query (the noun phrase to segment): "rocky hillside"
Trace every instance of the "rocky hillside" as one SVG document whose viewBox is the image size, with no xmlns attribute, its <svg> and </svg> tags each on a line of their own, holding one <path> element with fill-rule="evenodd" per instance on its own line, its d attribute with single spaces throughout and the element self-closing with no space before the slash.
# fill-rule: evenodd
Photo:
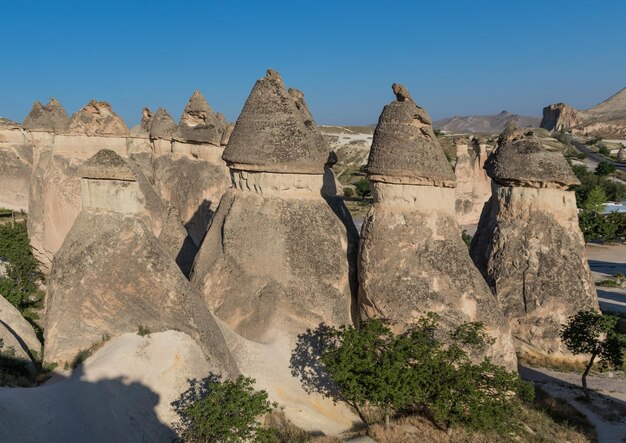
<svg viewBox="0 0 626 443">
<path fill-rule="evenodd" d="M 587 110 L 578 110 L 564 103 L 551 104 L 543 109 L 543 117 L 541 123 L 541 127 L 548 130 L 564 130 L 585 135 L 608 136 L 626 136 L 626 88 L 624 88 L 606 100 Z"/>
<path fill-rule="evenodd" d="M 439 120 L 433 123 L 434 127 L 442 131 L 458 133 L 496 133 L 501 132 L 509 121 L 513 122 L 519 127 L 537 127 L 541 119 L 538 117 L 513 114 L 506 111 L 503 111 L 498 114 L 492 115 L 482 115 L 456 116 Z"/>
</svg>

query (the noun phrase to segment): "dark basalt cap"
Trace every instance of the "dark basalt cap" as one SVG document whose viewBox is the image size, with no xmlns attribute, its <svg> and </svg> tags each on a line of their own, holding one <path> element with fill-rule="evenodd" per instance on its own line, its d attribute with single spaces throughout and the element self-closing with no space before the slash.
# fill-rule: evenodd
<svg viewBox="0 0 626 443">
<path fill-rule="evenodd" d="M 432 122 L 426 110 L 416 105 L 405 87 L 399 84 L 394 84 L 392 88 L 398 99 L 384 107 L 374 133 L 372 146 L 368 161 L 368 176 L 370 180 L 389 183 L 444 186 L 449 187 L 455 187 L 455 175 L 433 131 Z"/>
<path fill-rule="evenodd" d="M 485 169 L 490 177 L 500 185 L 511 186 L 546 187 L 550 184 L 565 188 L 571 186 L 581 184 L 560 152 L 546 150 L 542 145 L 539 139 L 530 131 L 525 132 L 513 127 L 507 127 L 499 137 L 498 145 L 488 158 L 485 164 Z"/>
<path fill-rule="evenodd" d="M 207 143 L 219 145 L 225 128 L 221 119 L 213 112 L 205 98 L 200 92 L 196 90 L 189 100 L 181 117 L 177 131 L 173 134 L 173 139 L 181 141 L 195 143 Z"/>
<path fill-rule="evenodd" d="M 270 69 L 265 77 L 258 80 L 252 90 L 237 121 L 222 158 L 232 167 L 240 169 L 274 172 L 313 174 L 322 174 L 330 151 L 329 147 L 311 115 L 300 91 L 294 90 L 289 94 L 279 74 Z"/>
<path fill-rule="evenodd" d="M 93 156 L 82 164 L 79 169 L 79 175 L 83 178 L 109 180 L 136 181 L 136 175 L 123 158 L 113 151 L 108 149 L 104 149 L 99 151 Z"/>
<path fill-rule="evenodd" d="M 163 139 L 170 140 L 177 129 L 177 125 L 173 119 L 165 109 L 159 108 L 152 118 L 149 133 L 151 139 Z"/>
<path fill-rule="evenodd" d="M 30 130 L 41 131 L 48 131 L 57 133 L 65 131 L 69 124 L 69 118 L 63 106 L 56 99 L 51 98 L 49 102 L 43 107 L 39 101 L 36 100 L 30 112 L 24 120 L 23 127 Z"/>
</svg>

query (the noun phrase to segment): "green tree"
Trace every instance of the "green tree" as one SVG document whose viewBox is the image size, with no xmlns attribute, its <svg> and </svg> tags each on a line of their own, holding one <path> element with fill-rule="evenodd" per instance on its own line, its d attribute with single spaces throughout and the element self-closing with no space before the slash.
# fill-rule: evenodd
<svg viewBox="0 0 626 443">
<path fill-rule="evenodd" d="M 371 195 L 370 182 L 365 179 L 361 179 L 354 184 L 357 194 L 362 198 L 364 198 L 370 195 Z"/>
<path fill-rule="evenodd" d="M 275 404 L 268 402 L 268 395 L 266 391 L 254 391 L 254 380 L 240 375 L 235 381 L 227 380 L 222 381 L 216 377 L 210 377 L 201 381 L 192 379 L 190 388 L 178 399 L 171 404 L 182 419 L 176 429 L 183 442 L 203 442 L 232 443 L 245 441 L 266 442 L 275 442 L 274 432 L 261 426 L 258 419 L 275 408 Z"/>
<path fill-rule="evenodd" d="M 340 390 L 340 398 L 352 405 L 363 419 L 362 407 L 369 405 L 381 408 L 385 415 L 385 422 L 388 427 L 390 415 L 400 410 L 409 410 L 425 413 L 437 423 L 449 427 L 462 423 L 469 427 L 491 429 L 509 426 L 521 398 L 532 398 L 532 391 L 529 386 L 520 380 L 517 374 L 511 373 L 485 359 L 479 365 L 473 364 L 463 346 L 487 346 L 490 342 L 483 331 L 483 325 L 479 323 L 464 324 L 449 336 L 449 343 L 445 344 L 435 338 L 440 333 L 437 315 L 429 314 L 400 334 L 393 333 L 385 321 L 376 319 L 363 322 L 358 329 L 351 326 L 330 329 L 322 349 L 321 361 Z"/>
<path fill-rule="evenodd" d="M 607 157 L 610 155 L 610 151 L 607 147 L 607 146 L 603 144 L 599 144 L 598 147 L 598 153 L 604 156 L 608 156 Z"/>
<path fill-rule="evenodd" d="M 592 311 L 580 311 L 575 315 L 570 317 L 567 324 L 563 325 L 560 335 L 563 342 L 573 354 L 589 354 L 589 359 L 582 376 L 582 387 L 586 397 L 590 399 L 586 378 L 597 357 L 602 368 L 612 367 L 618 369 L 624 364 L 623 352 L 626 348 L 626 335 L 617 333 L 616 329 L 618 318 L 614 316 L 606 315 Z"/>
<path fill-rule="evenodd" d="M 615 172 L 616 168 L 614 164 L 610 162 L 607 162 L 603 161 L 598 164 L 595 170 L 595 175 L 600 176 L 606 176 L 611 174 Z"/>
<path fill-rule="evenodd" d="M 603 189 L 599 186 L 594 186 L 587 195 L 585 200 L 583 204 L 583 209 L 590 211 L 597 212 L 603 212 L 603 204 L 606 203 L 607 199 L 606 195 Z"/>
</svg>

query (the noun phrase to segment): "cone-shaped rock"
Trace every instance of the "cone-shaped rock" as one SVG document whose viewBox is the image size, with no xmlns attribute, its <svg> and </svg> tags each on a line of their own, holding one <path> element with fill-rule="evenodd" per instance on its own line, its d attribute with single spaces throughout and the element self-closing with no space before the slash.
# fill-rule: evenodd
<svg viewBox="0 0 626 443">
<path fill-rule="evenodd" d="M 165 109 L 159 108 L 152 119 L 149 131 L 150 137 L 154 139 L 163 139 L 167 140 L 171 139 L 173 135 L 177 129 L 177 125 L 173 119 Z"/>
<path fill-rule="evenodd" d="M 345 207 L 337 197 L 323 198 L 321 193 L 324 182 L 324 167 L 330 151 L 311 120 L 308 127 L 295 101 L 288 93 L 278 75 L 273 73 L 256 83 L 232 134 L 224 156 L 231 165 L 232 187 L 224 194 L 194 264 L 192 283 L 202 291 L 208 304 L 218 318 L 224 322 L 225 336 L 242 371 L 256 379 L 258 386 L 268 390 L 271 397 L 283 406 L 288 417 L 299 426 L 318 428 L 326 432 L 338 432 L 350 427 L 355 417 L 343 406 L 335 405 L 316 394 L 308 395 L 290 368 L 290 359 L 299 335 L 324 323 L 335 325 L 350 323 L 355 283 L 355 258 L 358 236 Z"/>
<path fill-rule="evenodd" d="M 471 246 L 471 256 L 493 289 L 508 320 L 519 352 L 558 356 L 567 352 L 559 337 L 560 328 L 570 316 L 583 309 L 599 309 L 596 293 L 586 256 L 584 239 L 579 227 L 575 196 L 568 186 L 579 183 L 561 153 L 546 150 L 535 135 L 509 127 L 499 138 L 498 145 L 488 159 L 485 167 L 492 179 L 492 195 L 483 212 Z"/>
<path fill-rule="evenodd" d="M 496 342 L 477 356 L 488 355 L 495 362 L 513 369 L 517 365 L 508 326 L 494 297 L 479 272 L 473 266 L 456 220 L 455 203 L 454 175 L 432 130 L 429 117 L 425 110 L 416 106 L 406 91 L 396 85 L 398 99 L 384 108 L 374 134 L 374 142 L 368 164 L 369 178 L 373 183 L 374 204 L 367 215 L 362 229 L 359 262 L 359 307 L 362 318 L 382 317 L 397 323 L 401 328 L 429 312 L 439 313 L 444 329 L 451 330 L 465 322 L 480 321 Z"/>
<path fill-rule="evenodd" d="M 439 146 L 432 128 L 432 121 L 426 110 L 416 105 L 404 87 L 396 84 L 394 90 L 398 99 L 385 107 L 380 116 L 378 125 L 375 132 L 368 162 L 368 173 L 372 180 L 387 183 L 426 185 L 453 187 L 455 180 L 454 173 L 443 151 Z"/>
<path fill-rule="evenodd" d="M 26 129 L 37 131 L 47 131 L 57 133 L 63 132 L 67 129 L 69 122 L 68 116 L 62 105 L 56 100 L 56 99 L 51 98 L 49 102 L 43 107 L 39 101 L 36 100 L 31 111 L 26 117 L 22 126 Z"/>
<path fill-rule="evenodd" d="M 181 331 L 193 338 L 200 346 L 212 365 L 211 370 L 228 375 L 234 374 L 236 370 L 219 329 L 200 294 L 191 287 L 170 255 L 154 235 L 152 228 L 145 223 L 142 215 L 150 204 L 150 198 L 144 194 L 129 164 L 112 151 L 103 150 L 82 165 L 80 170 L 83 207 L 55 258 L 49 280 L 49 296 L 47 304 L 45 360 L 51 362 L 70 362 L 80 350 L 87 349 L 101 342 L 103 336 L 112 337 L 137 330 L 140 325 L 154 332 L 169 330 Z"/>
<path fill-rule="evenodd" d="M 174 136 L 176 140 L 195 143 L 208 143 L 219 146 L 222 135 L 225 129 L 222 120 L 213 112 L 205 98 L 200 92 L 196 90 L 189 100 L 181 117 L 178 128 Z"/>
<path fill-rule="evenodd" d="M 257 81 L 241 112 L 222 158 L 235 169 L 255 170 L 273 172 L 289 172 L 305 174 L 318 174 L 323 173 L 329 150 L 320 132 L 309 128 L 298 105 L 299 101 L 290 96 L 282 80 L 278 74 L 270 70 L 266 76 Z"/>
<path fill-rule="evenodd" d="M 124 136 L 128 135 L 128 129 L 126 125 L 119 115 L 112 111 L 110 103 L 92 100 L 72 116 L 69 123 L 68 132 L 78 134 L 109 136 Z"/>
</svg>

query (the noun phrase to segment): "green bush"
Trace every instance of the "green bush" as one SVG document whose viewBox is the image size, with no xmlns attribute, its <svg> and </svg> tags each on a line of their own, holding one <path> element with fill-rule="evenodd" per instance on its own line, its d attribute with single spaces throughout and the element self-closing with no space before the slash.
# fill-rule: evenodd
<svg viewBox="0 0 626 443">
<path fill-rule="evenodd" d="M 596 358 L 600 361 L 601 367 L 620 369 L 624 363 L 624 357 L 623 353 L 626 348 L 626 335 L 617 333 L 616 329 L 618 322 L 618 317 L 606 315 L 592 311 L 580 311 L 575 315 L 569 318 L 567 324 L 563 325 L 560 335 L 563 342 L 573 354 L 589 355 L 589 360 L 582 375 L 582 385 L 586 398 L 590 399 L 586 378 Z"/>
<path fill-rule="evenodd" d="M 613 242 L 622 240 L 626 238 L 626 213 L 612 212 L 608 214 L 603 214 L 595 211 L 587 210 L 581 210 L 579 213 L 579 225 L 584 237 L 587 242 L 596 240 L 606 242 Z"/>
<path fill-rule="evenodd" d="M 32 255 L 25 223 L 0 224 L 0 257 L 8 262 L 6 277 L 0 277 L 0 293 L 12 304 L 22 312 L 35 305 L 40 301 L 43 292 L 38 289 L 38 284 L 42 278 L 38 268 L 38 263 Z"/>
<path fill-rule="evenodd" d="M 620 201 L 626 198 L 626 185 L 623 184 L 610 179 L 605 176 L 599 176 L 590 171 L 583 165 L 573 165 L 572 170 L 582 184 L 574 187 L 578 207 L 582 208 L 583 204 L 592 188 L 596 186 L 600 186 L 606 194 L 606 198 L 610 201 Z"/>
<path fill-rule="evenodd" d="M 356 191 L 357 194 L 362 198 L 364 198 L 370 195 L 371 195 L 370 182 L 365 179 L 361 179 L 354 184 Z"/>
<path fill-rule="evenodd" d="M 600 144 L 599 146 L 598 144 L 598 153 L 604 156 L 608 156 L 610 155 L 610 151 L 604 144 Z"/>
<path fill-rule="evenodd" d="M 462 235 L 462 239 L 468 248 L 468 249 L 470 248 L 473 237 L 466 232 L 468 231 L 464 229 L 462 232 L 461 237 Z"/>
<path fill-rule="evenodd" d="M 485 359 L 480 364 L 473 364 L 465 348 L 488 346 L 490 341 L 484 332 L 483 325 L 479 323 L 464 324 L 450 335 L 448 345 L 435 338 L 439 331 L 438 316 L 430 314 L 399 334 L 393 333 L 385 321 L 379 320 L 365 321 L 358 329 L 351 326 L 336 328 L 326 326 L 320 360 L 339 389 L 339 398 L 351 404 L 363 418 L 362 410 L 366 405 L 382 408 L 388 425 L 390 415 L 396 412 L 404 411 L 424 414 L 438 424 L 448 428 L 460 424 L 475 429 L 510 429 L 521 399 L 533 399 L 533 389 L 520 379 L 516 373 L 511 373 Z"/>
<path fill-rule="evenodd" d="M 614 164 L 610 162 L 605 162 L 603 161 L 598 164 L 594 173 L 598 176 L 606 176 L 611 174 L 615 172 L 616 168 Z"/>
<path fill-rule="evenodd" d="M 240 375 L 235 381 L 227 380 L 222 381 L 214 376 L 203 380 L 190 380 L 190 388 L 177 400 L 171 403 L 181 420 L 176 430 L 183 442 L 210 442 L 223 443 L 251 441 L 260 442 L 275 442 L 274 432 L 269 429 L 264 429 L 259 422 L 259 417 L 269 413 L 275 408 L 275 404 L 269 403 L 267 391 L 254 391 L 254 380 Z"/>
<path fill-rule="evenodd" d="M 344 189 L 344 197 L 350 199 L 348 198 L 353 198 L 355 194 L 354 189 L 347 187 L 345 188 Z"/>
</svg>

